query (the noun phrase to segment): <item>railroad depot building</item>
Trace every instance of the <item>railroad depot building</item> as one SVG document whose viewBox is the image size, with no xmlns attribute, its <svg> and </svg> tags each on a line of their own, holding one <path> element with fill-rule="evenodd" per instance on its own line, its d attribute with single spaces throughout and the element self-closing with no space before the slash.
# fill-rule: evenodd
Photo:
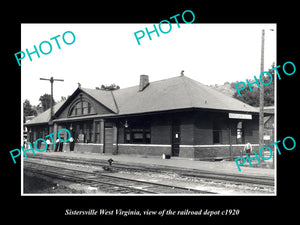
<svg viewBox="0 0 300 225">
<path fill-rule="evenodd" d="M 150 83 L 148 75 L 140 75 L 140 85 L 127 88 L 110 91 L 95 89 L 90 89 L 78 87 L 68 99 L 55 105 L 52 120 L 50 116 L 50 108 L 25 124 L 27 128 L 28 141 L 32 143 L 39 138 L 43 138 L 53 132 L 57 133 L 61 128 L 67 128 L 75 139 L 75 151 L 82 152 L 147 155 L 158 156 L 164 154 L 175 156 L 193 158 L 201 160 L 231 159 L 240 155 L 245 143 L 250 142 L 256 151 L 258 147 L 259 136 L 258 131 L 258 109 L 223 94 L 183 75 Z M 64 151 L 69 151 L 69 143 L 64 143 Z"/>
</svg>

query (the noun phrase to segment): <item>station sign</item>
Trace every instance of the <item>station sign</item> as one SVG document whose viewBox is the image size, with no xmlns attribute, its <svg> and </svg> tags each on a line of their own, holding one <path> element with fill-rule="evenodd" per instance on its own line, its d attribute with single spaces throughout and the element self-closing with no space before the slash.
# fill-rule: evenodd
<svg viewBox="0 0 300 225">
<path fill-rule="evenodd" d="M 228 113 L 230 119 L 245 119 L 252 120 L 252 115 L 250 114 L 246 114 L 232 113 Z"/>
</svg>

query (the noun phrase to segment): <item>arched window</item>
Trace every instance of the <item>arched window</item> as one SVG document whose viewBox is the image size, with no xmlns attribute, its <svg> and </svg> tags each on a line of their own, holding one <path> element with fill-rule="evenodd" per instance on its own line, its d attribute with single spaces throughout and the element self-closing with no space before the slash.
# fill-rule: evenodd
<svg viewBox="0 0 300 225">
<path fill-rule="evenodd" d="M 82 100 L 83 101 L 80 101 L 73 106 L 72 107 L 70 111 L 69 116 L 77 116 L 84 115 L 95 114 L 95 111 L 91 104 L 92 103 L 90 103 L 86 101 Z"/>
</svg>

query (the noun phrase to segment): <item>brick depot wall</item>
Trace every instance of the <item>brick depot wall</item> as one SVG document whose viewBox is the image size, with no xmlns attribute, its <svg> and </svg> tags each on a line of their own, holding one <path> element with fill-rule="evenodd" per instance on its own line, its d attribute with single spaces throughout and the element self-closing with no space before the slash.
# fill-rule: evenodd
<svg viewBox="0 0 300 225">
<path fill-rule="evenodd" d="M 200 146 L 194 145 L 196 146 L 190 145 L 192 146 L 180 146 L 180 151 L 179 155 L 180 157 L 193 158 L 201 160 L 213 160 L 217 159 L 230 160 L 230 149 L 229 145 L 220 146 L 216 145 L 216 146 L 212 145 L 208 146 Z M 232 155 L 233 159 L 240 156 L 240 151 L 244 149 L 244 145 L 236 145 L 231 147 L 232 151 Z"/>
<path fill-rule="evenodd" d="M 196 159 L 203 160 L 215 160 L 216 158 L 226 160 L 230 160 L 230 147 L 229 145 L 217 146 L 219 145 L 214 146 L 212 145 L 210 146 L 203 146 L 199 147 L 195 146 L 194 149 L 194 156 Z M 233 160 L 236 158 L 241 156 L 241 152 L 244 148 L 244 144 L 240 144 L 242 145 L 232 145 L 231 148 L 231 152 Z M 253 150 L 257 149 L 258 144 L 254 144 L 253 146 Z"/>
<path fill-rule="evenodd" d="M 164 120 L 160 118 L 156 121 L 153 121 L 151 125 L 151 144 L 171 144 L 171 121 L 167 119 Z"/>
<path fill-rule="evenodd" d="M 195 158 L 201 160 L 213 160 L 217 158 L 229 159 L 230 157 L 229 146 L 223 146 L 221 147 L 213 146 L 211 147 L 195 147 Z"/>
<path fill-rule="evenodd" d="M 213 160 L 217 159 L 230 160 L 230 149 L 229 145 L 203 146 L 192 145 L 188 146 L 183 146 L 180 147 L 179 157 L 190 158 L 194 158 L 200 160 Z M 119 144 L 118 147 L 118 154 L 127 154 L 155 156 L 161 156 L 162 154 L 166 154 L 171 155 L 171 145 L 160 146 L 158 145 L 149 145 Z M 74 150 L 77 152 L 103 153 L 103 145 L 99 144 L 76 143 Z M 232 145 L 232 156 L 233 160 L 240 156 L 240 151 L 244 149 L 244 145 Z M 64 143 L 63 151 L 70 152 L 69 143 Z M 253 144 L 253 150 L 258 151 L 258 144 Z M 44 143 L 41 143 L 40 149 L 43 150 L 45 146 L 44 147 Z M 51 145 L 49 149 L 53 150 L 53 145 Z"/>
<path fill-rule="evenodd" d="M 180 146 L 179 157 L 188 158 L 194 158 L 194 147 L 184 147 Z"/>
<path fill-rule="evenodd" d="M 167 145 L 171 144 L 171 119 L 165 116 L 160 116 L 162 117 L 155 117 L 154 119 L 150 117 L 146 117 L 142 119 L 140 117 L 139 120 L 143 121 L 151 121 L 151 128 L 150 126 L 151 134 L 151 144 L 160 144 Z M 124 134 L 125 130 L 123 126 L 121 124 L 118 128 L 117 137 L 118 135 L 118 143 L 121 144 L 128 144 L 130 143 L 125 143 L 125 139 L 124 141 L 125 136 Z M 129 125 L 130 123 L 130 118 L 129 120 Z"/>
<path fill-rule="evenodd" d="M 259 141 L 259 137 L 258 120 L 258 116 L 253 116 L 253 120 L 248 120 L 244 121 L 244 125 L 245 127 L 244 131 L 245 139 L 245 143 L 249 142 L 252 143 L 257 143 Z"/>
<path fill-rule="evenodd" d="M 193 125 L 191 121 L 189 124 L 189 121 L 183 121 L 181 125 L 180 126 L 180 143 L 183 145 L 190 145 L 194 144 L 194 123 Z"/>
<path fill-rule="evenodd" d="M 171 145 L 160 146 L 148 145 L 148 147 L 145 143 L 145 145 L 123 144 L 119 144 L 118 147 L 118 154 L 128 154 L 143 155 L 156 156 L 160 156 L 163 154 L 171 154 Z"/>
<path fill-rule="evenodd" d="M 250 142 L 251 143 L 257 143 L 259 139 L 258 132 L 258 115 L 252 115 L 252 120 L 247 120 L 229 119 L 227 113 L 207 112 L 195 112 L 194 129 L 194 145 L 213 145 L 213 127 L 214 123 L 217 127 L 217 130 L 221 131 L 221 144 L 225 145 L 230 143 L 229 138 L 230 137 L 229 128 L 231 129 L 231 138 L 232 144 L 237 144 L 237 124 L 239 121 L 243 121 L 244 137 L 244 143 Z M 184 144 L 183 142 L 180 144 Z"/>
<path fill-rule="evenodd" d="M 98 153 L 102 153 L 103 151 L 103 145 L 101 144 L 97 144 L 79 143 L 75 143 L 74 151 L 77 152 L 83 152 Z M 63 151 L 70 152 L 70 149 L 69 142 L 63 144 Z M 39 149 L 43 150 L 45 147 L 44 143 L 41 143 L 41 145 Z M 54 146 L 51 144 L 49 148 L 52 152 L 54 150 Z M 59 150 L 59 149 L 60 148 L 56 149 Z"/>
<path fill-rule="evenodd" d="M 103 145 L 101 144 L 91 144 L 79 143 L 75 143 L 75 146 L 74 151 L 79 152 L 83 152 L 98 153 L 102 153 L 103 151 Z M 70 151 L 69 144 L 66 145 L 68 145 L 66 150 L 69 151 Z"/>
</svg>

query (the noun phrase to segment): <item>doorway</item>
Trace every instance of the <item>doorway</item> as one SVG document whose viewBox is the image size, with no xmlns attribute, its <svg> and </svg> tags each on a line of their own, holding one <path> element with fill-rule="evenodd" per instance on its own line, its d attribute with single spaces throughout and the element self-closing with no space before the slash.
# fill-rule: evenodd
<svg viewBox="0 0 300 225">
<path fill-rule="evenodd" d="M 112 153 L 113 151 L 113 127 L 111 126 L 105 126 L 104 132 L 105 134 L 104 142 L 104 146 L 103 153 Z"/>
<path fill-rule="evenodd" d="M 173 123 L 172 126 L 172 156 L 179 156 L 180 146 L 180 124 L 178 123 Z"/>
</svg>

